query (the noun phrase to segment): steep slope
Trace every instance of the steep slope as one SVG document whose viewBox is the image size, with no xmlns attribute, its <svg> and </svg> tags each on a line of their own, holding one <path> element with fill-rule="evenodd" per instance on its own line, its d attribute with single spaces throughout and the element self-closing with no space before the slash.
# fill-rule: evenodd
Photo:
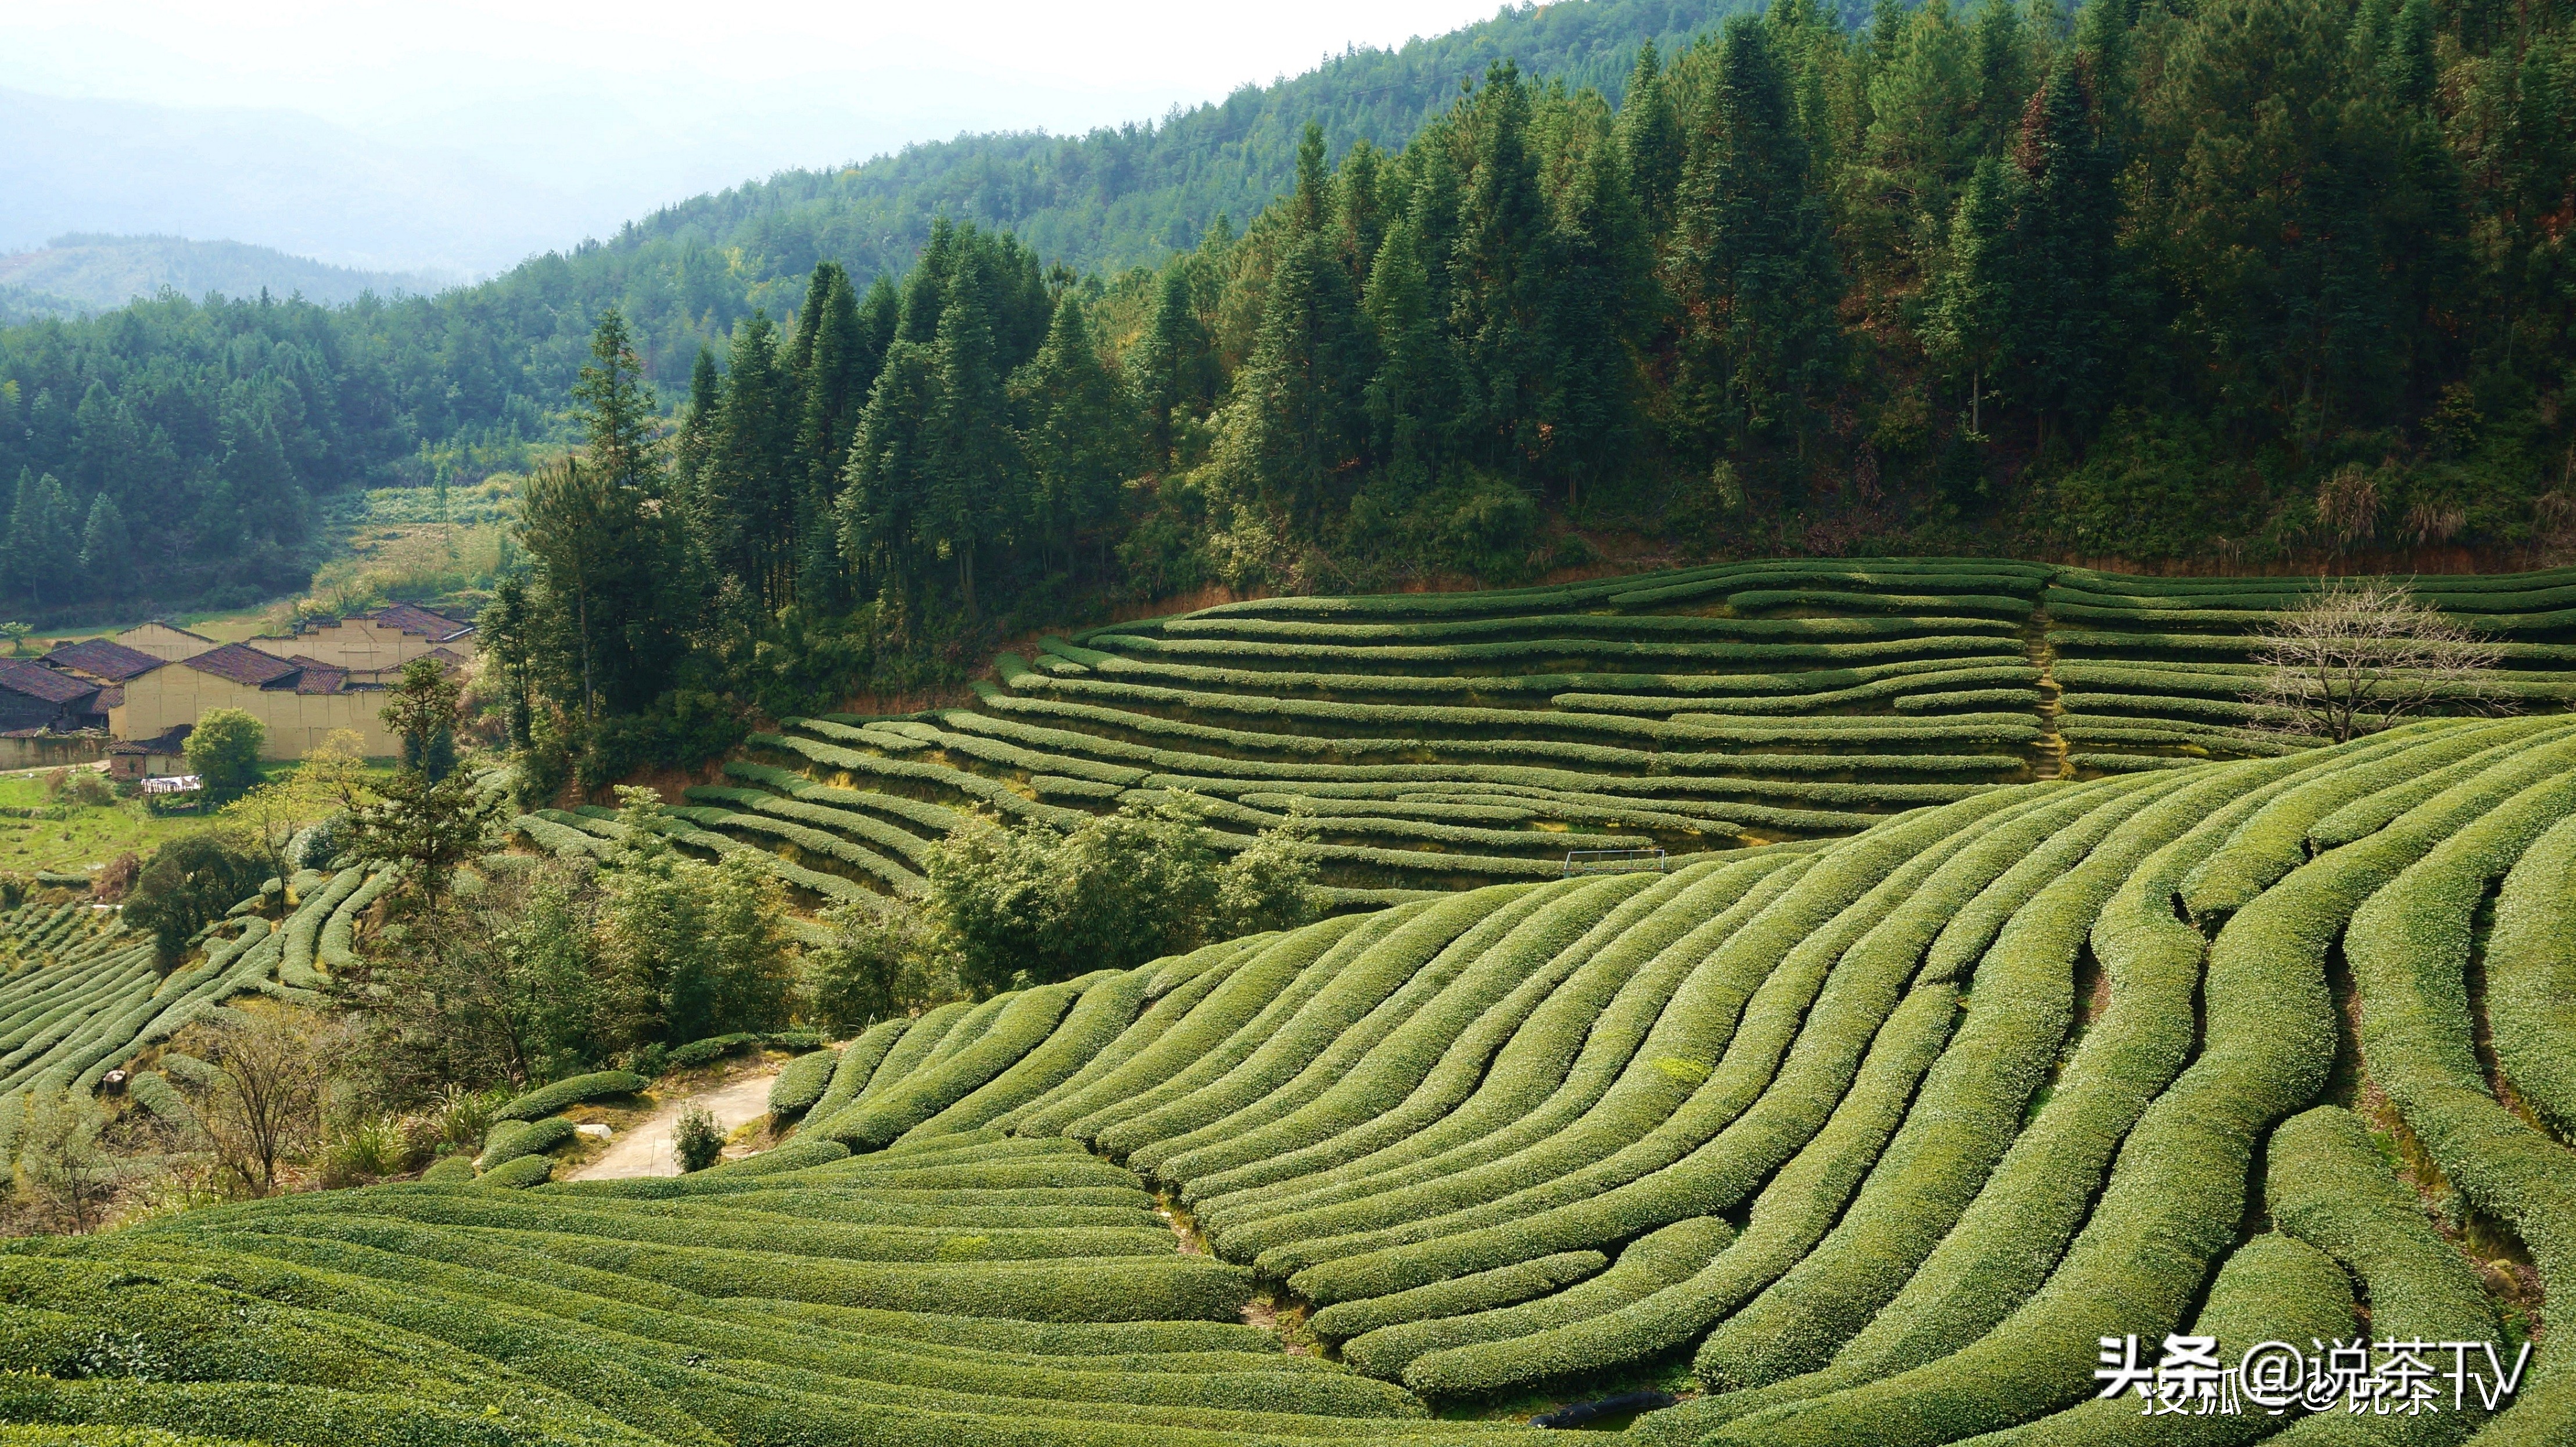
<svg viewBox="0 0 2576 1447">
<path fill-rule="evenodd" d="M 2316 586 L 2312 579 L 2161 580 L 1999 560 L 1768 560 L 1516 591 L 1256 600 L 1045 639 L 1034 661 L 1005 654 L 972 705 L 894 716 L 796 717 L 752 738 L 717 783 L 688 790 L 684 844 L 772 851 L 792 884 L 845 899 L 915 889 L 926 849 L 971 806 L 1011 819 L 1058 822 L 1183 790 L 1202 801 L 1213 840 L 1231 850 L 1300 807 L 1316 817 L 1321 874 L 1344 903 L 1383 902 L 1409 891 L 1561 876 L 1642 850 L 1675 854 L 1849 834 L 1909 810 L 1961 800 L 2016 781 L 2162 770 L 2210 759 L 2290 756 L 2314 746 L 2249 699 L 2248 633 Z M 2414 581 L 2421 596 L 2504 640 L 2507 701 L 2536 713 L 2576 700 L 2576 570 Z M 600 851 L 615 827 L 607 809 L 521 819 L 521 835 L 550 850 Z"/>
<path fill-rule="evenodd" d="M 2179 1425 L 2097 1396 L 2101 1339 L 2137 1338 L 2150 1373 L 2167 1332 L 2217 1336 L 2221 1373 L 2265 1338 L 2496 1343 L 2497 1358 L 2435 1350 L 2429 1412 L 2349 1418 L 2237 1379 L 2189 1440 L 2336 1439 L 2555 1444 L 2576 1411 L 2576 1340 L 2553 1332 L 2526 1370 L 2470 1259 L 2391 1172 L 2370 1131 L 2395 1131 L 2463 1193 L 2481 1251 L 2523 1251 L 2557 1291 L 2575 1270 L 2576 1152 L 2514 1111 L 2473 1048 L 2490 1011 L 2569 957 L 2563 909 L 2576 808 L 2576 720 L 2423 721 L 2344 747 L 2151 773 L 2003 787 L 1834 840 L 1712 855 L 1676 871 L 1489 886 L 887 1022 L 831 1057 L 830 1087 L 793 1142 L 755 1161 L 674 1180 L 548 1185 L 542 1154 L 476 1177 L 231 1206 L 0 1256 L 0 1419 L 167 1427 L 261 1441 L 1207 1443 L 1484 1440 L 1502 1424 L 1426 1420 L 1425 1405 L 1586 1393 L 1688 1370 L 1703 1393 L 1630 1429 L 1655 1444 L 2167 1443 Z M 1264 1288 L 1342 1360 L 1289 1357 L 1235 1317 Z M 1214 1250 L 1176 1254 L 1148 1189 Z M 2497 929 L 2481 941 L 2474 916 L 2501 880 Z M 2515 987 L 2477 998 L 2479 972 Z"/>
</svg>

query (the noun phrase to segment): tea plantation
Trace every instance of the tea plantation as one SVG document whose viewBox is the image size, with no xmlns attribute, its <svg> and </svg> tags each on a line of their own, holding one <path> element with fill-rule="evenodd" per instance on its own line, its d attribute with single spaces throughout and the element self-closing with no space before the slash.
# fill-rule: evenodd
<svg viewBox="0 0 2576 1447">
<path fill-rule="evenodd" d="M 722 783 L 688 790 L 685 844 L 762 850 L 790 884 L 818 898 L 857 899 L 918 889 L 923 852 L 970 808 L 1054 823 L 1181 790 L 1195 796 L 1219 847 L 1238 848 L 1299 805 L 1313 814 L 1322 879 L 1344 904 L 1386 903 L 1426 891 L 1563 876 L 1568 854 L 1651 848 L 1674 854 L 1847 835 L 1898 814 L 2029 779 L 2078 778 L 2299 751 L 2250 700 L 2249 632 L 2317 586 L 2314 579 L 2149 579 L 2006 561 L 1890 559 L 1743 563 L 1518 591 L 1257 600 L 1042 640 L 1034 659 L 1005 654 L 972 705 L 892 717 L 787 719 L 726 764 Z M 2421 580 L 2418 595 L 2503 640 L 2503 695 L 2529 710 L 2557 710 L 2576 697 L 2576 568 L 2547 573 Z M 521 818 L 522 837 L 549 850 L 602 850 L 610 810 Z"/>
<path fill-rule="evenodd" d="M 2440 599 L 2505 631 L 2526 716 L 2422 719 L 2337 746 L 2299 746 L 2201 713 L 2281 583 L 2180 584 L 2006 564 L 1733 567 L 1510 594 L 1268 600 L 1051 641 L 972 707 L 901 719 L 791 721 L 691 802 L 682 842 L 760 852 L 815 896 L 914 889 L 918 852 L 965 802 L 1044 819 L 1184 787 L 1236 838 L 1310 800 L 1347 910 L 1315 924 L 890 1021 L 790 1065 L 769 1098 L 793 1136 L 765 1154 L 676 1179 L 558 1183 L 541 1148 L 424 1181 L 212 1207 L 0 1250 L 0 1420 L 55 1442 L 476 1443 L 1298 1444 L 1529 1441 L 1531 1407 L 1653 1387 L 1683 1400 L 1613 1422 L 1649 1444 L 2411 1443 L 2557 1447 L 2576 1441 L 2576 1334 L 2557 1322 L 2576 1243 L 2576 718 L 2564 709 L 2551 580 L 2482 579 Z M 12 1097 L 30 1067 L 78 1085 L 156 1027 L 147 948 L 70 914 L 28 911 L 2 1008 Z M 2133 1339 L 2151 1378 L 2167 1334 L 2213 1337 L 2213 1381 L 2259 1341 L 2425 1343 L 2438 1390 L 2351 1414 L 2338 1398 L 2148 1415 L 2139 1395 L 2099 1401 L 2105 1340 Z M 380 874 L 305 878 L 285 927 L 224 939 L 187 992 L 294 991 Z M 593 850 L 618 823 L 575 812 L 519 822 L 535 847 Z M 1566 852 L 1653 842 L 1668 868 L 1568 874 Z M 2497 1370 L 2453 1392 L 2452 1342 L 2495 1343 Z M 2362 1350 L 2364 1378 L 2407 1353 Z"/>
</svg>

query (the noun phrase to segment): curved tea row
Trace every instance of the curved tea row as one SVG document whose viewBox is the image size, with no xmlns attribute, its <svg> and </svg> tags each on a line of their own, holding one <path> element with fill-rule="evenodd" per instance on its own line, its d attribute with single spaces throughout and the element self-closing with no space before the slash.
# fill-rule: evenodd
<svg viewBox="0 0 2576 1447">
<path fill-rule="evenodd" d="M 2201 1331 L 2236 1352 L 2265 1337 L 2512 1341 L 2472 1262 L 2393 1174 L 2372 1133 L 2391 1132 L 2462 1192 L 2486 1242 L 2515 1242 L 2554 1290 L 2576 1273 L 2576 1078 L 2567 1065 L 2576 981 L 2576 719 L 2429 722 L 2301 755 L 1991 790 L 1850 836 L 1709 855 L 1668 873 L 1503 883 L 926 1012 L 799 1061 L 772 1099 L 804 1122 L 789 1145 L 700 1178 L 499 1190 L 518 1174 L 230 1207 L 50 1250 L 88 1273 L 13 1287 L 68 1344 L 103 1321 L 111 1273 L 153 1278 L 146 1344 L 193 1351 L 257 1298 L 261 1325 L 219 1382 L 44 1386 L 41 1410 L 241 1432 L 257 1381 L 296 1425 L 469 1399 L 507 1401 L 534 1439 L 1116 1441 L 1470 1437 L 1495 1428 L 1424 1419 L 1424 1405 L 1596 1391 L 1685 1368 L 1701 1394 L 1630 1429 L 1657 1442 L 1867 1444 L 2156 1441 L 2134 1404 L 2093 1402 L 2098 1338 Z M 2501 1414 L 2442 1412 L 2421 1440 L 2559 1443 L 2576 1417 L 2576 1352 L 2553 1332 Z M 1233 1320 L 1264 1291 L 1341 1362 L 1284 1356 Z M 2292 1414 L 2238 1426 L 2342 1439 L 2355 1425 Z M 1148 1189 L 1201 1253 L 1180 1252 Z"/>
<path fill-rule="evenodd" d="M 757 850 L 806 895 L 860 901 L 918 889 L 925 851 L 970 809 L 1061 826 L 1121 805 L 1189 794 L 1221 849 L 1294 816 L 1311 820 L 1319 872 L 1339 905 L 1388 903 L 1430 890 L 1557 878 L 1633 850 L 1648 858 L 1847 835 L 1897 815 L 2027 779 L 2137 772 L 2217 758 L 2280 757 L 2311 747 L 2254 700 L 2247 634 L 2318 586 L 2310 579 L 2163 580 L 1999 560 L 1775 560 L 1498 593 L 1264 599 L 1042 639 L 1032 658 L 1005 653 L 971 704 L 899 716 L 790 719 L 751 740 L 718 782 L 688 790 L 685 843 L 716 851 Z M 2576 633 L 2576 570 L 2413 581 L 2422 596 L 2505 637 L 2508 694 L 2523 709 L 2560 709 L 2575 693 Z M 606 811 L 523 818 L 521 834 L 548 850 L 598 850 Z"/>
</svg>

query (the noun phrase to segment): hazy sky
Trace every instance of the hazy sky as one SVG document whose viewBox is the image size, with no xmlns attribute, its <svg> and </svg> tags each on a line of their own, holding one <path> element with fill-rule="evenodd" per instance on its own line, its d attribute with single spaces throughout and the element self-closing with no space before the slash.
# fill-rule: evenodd
<svg viewBox="0 0 2576 1447">
<path fill-rule="evenodd" d="M 963 132 L 1041 128 L 1060 134 L 1144 119 L 1307 69 L 1349 45 L 1395 46 L 1492 15 L 1494 0 L 1308 0 L 1289 6 L 1145 0 L 1069 4 L 1022 0 L 846 0 L 825 4 L 751 0 L 424 0 L 398 5 L 311 0 L 117 0 L 0 0 L 0 254 L 70 231 L 149 232 L 249 241 L 354 267 L 490 274 L 533 252 L 604 235 L 663 204 L 793 167 L 830 167 Z"/>
<path fill-rule="evenodd" d="M 0 85 L 54 96 L 148 102 L 165 106 L 291 108 L 387 142 L 506 155 L 516 147 L 547 155 L 627 129 L 690 141 L 692 165 L 721 161 L 736 177 L 855 159 L 911 141 L 995 128 L 1087 129 L 1221 96 L 1236 85 L 1299 72 L 1347 44 L 1394 45 L 1492 14 L 1491 0 L 1308 0 L 1289 6 L 1135 0 L 1088 4 L 979 0 L 805 4 L 700 0 L 417 0 L 402 5 L 276 0 L 64 4 L 59 0 L 0 0 Z"/>
</svg>

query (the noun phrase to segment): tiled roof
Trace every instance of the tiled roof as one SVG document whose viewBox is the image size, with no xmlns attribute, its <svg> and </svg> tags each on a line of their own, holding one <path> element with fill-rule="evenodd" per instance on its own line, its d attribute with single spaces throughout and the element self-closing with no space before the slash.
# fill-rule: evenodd
<svg viewBox="0 0 2576 1447">
<path fill-rule="evenodd" d="M 387 606 L 372 615 L 373 620 L 384 626 L 395 628 L 403 632 L 427 637 L 438 642 L 452 641 L 473 631 L 472 624 L 459 622 L 410 603 L 396 603 Z"/>
<path fill-rule="evenodd" d="M 114 708 L 122 706 L 125 701 L 125 689 L 123 685 L 116 685 L 101 689 L 99 695 L 92 705 L 92 711 L 102 713 Z"/>
<path fill-rule="evenodd" d="M 41 661 L 48 666 L 76 671 L 113 683 L 121 683 L 162 666 L 165 660 L 107 639 L 91 639 L 58 647 L 45 655 Z"/>
<path fill-rule="evenodd" d="M 97 693 L 99 686 L 93 682 L 22 659 L 0 658 L 0 689 L 59 705 L 91 697 Z"/>
<path fill-rule="evenodd" d="M 226 644 L 182 661 L 184 666 L 252 687 L 263 687 L 287 678 L 299 671 L 297 665 L 241 644 Z"/>
<path fill-rule="evenodd" d="M 300 694 L 325 694 L 341 692 L 348 677 L 348 670 L 326 665 L 315 664 L 304 667 L 294 682 L 294 691 Z"/>
</svg>

